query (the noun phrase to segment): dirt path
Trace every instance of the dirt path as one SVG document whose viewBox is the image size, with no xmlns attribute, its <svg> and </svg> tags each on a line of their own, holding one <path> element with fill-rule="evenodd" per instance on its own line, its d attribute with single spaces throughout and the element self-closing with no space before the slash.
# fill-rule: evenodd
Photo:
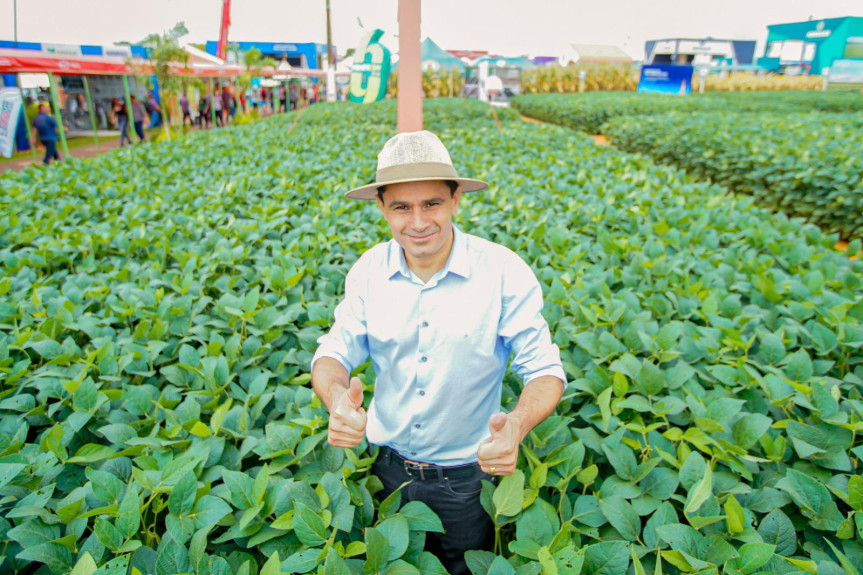
<svg viewBox="0 0 863 575">
<path fill-rule="evenodd" d="M 101 141 L 99 145 L 91 144 L 77 146 L 69 150 L 69 156 L 74 158 L 81 159 L 90 158 L 110 151 L 118 147 L 117 140 L 111 141 Z M 7 171 L 19 171 L 35 163 L 41 164 L 45 153 L 43 148 L 37 148 L 37 156 L 35 161 L 30 151 L 24 154 L 10 160 L 0 163 L 0 173 L 4 173 Z M 63 155 L 61 150 L 60 154 Z"/>
</svg>

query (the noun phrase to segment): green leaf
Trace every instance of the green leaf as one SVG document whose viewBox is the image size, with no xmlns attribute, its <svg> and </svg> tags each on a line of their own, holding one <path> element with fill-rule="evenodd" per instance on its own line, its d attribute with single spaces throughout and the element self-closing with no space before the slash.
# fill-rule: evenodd
<svg viewBox="0 0 863 575">
<path fill-rule="evenodd" d="M 119 529 L 109 522 L 101 518 L 97 518 L 94 527 L 94 531 L 99 540 L 103 545 L 116 553 L 122 545 L 124 540 L 124 536 Z"/>
<path fill-rule="evenodd" d="M 120 504 L 115 522 L 115 525 L 125 539 L 132 539 L 138 531 L 141 519 L 140 512 L 139 493 L 136 485 L 132 484 L 127 487 L 126 492 Z"/>
<path fill-rule="evenodd" d="M 448 575 L 448 573 L 438 558 L 432 554 L 424 551 L 425 552 L 420 553 L 417 563 L 417 567 L 422 575 Z"/>
<path fill-rule="evenodd" d="M 390 546 L 385 536 L 375 528 L 371 527 L 365 529 L 366 559 L 364 566 L 365 573 L 378 573 L 387 562 L 390 554 Z"/>
<path fill-rule="evenodd" d="M 552 555 L 547 547 L 541 547 L 536 555 L 542 567 L 542 571 L 543 575 L 558 575 L 559 571 Z"/>
<path fill-rule="evenodd" d="M 302 543 L 311 547 L 316 547 L 324 544 L 329 536 L 324 522 L 319 515 L 300 503 L 295 502 L 295 511 L 293 523 L 294 532 Z"/>
<path fill-rule="evenodd" d="M 436 514 L 424 503 L 420 501 L 410 501 L 399 510 L 398 514 L 407 519 L 410 530 L 419 531 L 436 532 L 443 533 L 443 528 L 442 523 Z"/>
<path fill-rule="evenodd" d="M 735 423 L 733 429 L 733 436 L 736 444 L 743 449 L 749 449 L 755 445 L 761 437 L 769 429 L 773 422 L 771 418 L 760 414 L 746 414 Z"/>
<path fill-rule="evenodd" d="M 173 515 L 181 516 L 190 514 L 194 507 L 197 491 L 197 480 L 194 474 L 190 471 L 185 471 L 172 489 L 168 499 L 168 509 Z"/>
<path fill-rule="evenodd" d="M 280 567 L 281 563 L 278 551 L 274 551 L 270 556 L 261 569 L 260 575 L 280 575 L 281 572 Z"/>
<path fill-rule="evenodd" d="M 843 519 L 835 503 L 832 499 L 829 492 L 821 483 L 809 476 L 793 469 L 788 469 L 785 476 L 776 483 L 777 488 L 787 493 L 798 506 L 802 514 L 811 520 L 811 525 L 816 529 L 834 531 L 838 528 Z"/>
<path fill-rule="evenodd" d="M 825 538 L 825 540 L 831 548 L 836 555 L 839 560 L 841 565 L 848 575 L 860 575 L 860 571 L 853 565 L 846 555 L 839 551 L 833 544 L 830 540 Z"/>
<path fill-rule="evenodd" d="M 713 487 L 713 478 L 710 466 L 705 466 L 703 478 L 689 491 L 684 509 L 687 514 L 691 514 L 695 512 L 713 495 L 712 491 Z"/>
<path fill-rule="evenodd" d="M 732 495 L 727 498 L 724 507 L 726 514 L 726 523 L 728 532 L 734 534 L 743 532 L 746 526 L 745 515 L 742 507 L 735 497 Z"/>
<path fill-rule="evenodd" d="M 809 355 L 805 350 L 801 349 L 788 357 L 784 370 L 790 379 L 797 382 L 806 382 L 813 376 L 813 365 Z"/>
<path fill-rule="evenodd" d="M 678 517 L 671 502 L 664 501 L 657 509 L 651 517 L 645 524 L 644 528 L 643 537 L 644 544 L 649 548 L 653 548 L 664 547 L 665 545 L 656 532 L 657 528 L 666 525 L 674 524 L 678 523 Z"/>
<path fill-rule="evenodd" d="M 738 551 L 739 555 L 738 564 L 740 571 L 745 575 L 753 573 L 768 562 L 773 555 L 775 547 L 776 546 L 764 543 L 748 543 L 741 546 Z"/>
<path fill-rule="evenodd" d="M 620 541 L 612 541 L 610 542 L 603 542 L 587 546 L 584 559 L 583 572 L 586 575 L 619 575 L 626 572 L 629 566 L 629 554 L 627 551 L 627 543 Z"/>
<path fill-rule="evenodd" d="M 352 573 L 346 563 L 334 548 L 330 547 L 327 551 L 326 559 L 324 565 L 324 575 L 349 575 Z"/>
<path fill-rule="evenodd" d="M 764 542 L 775 546 L 775 553 L 787 557 L 793 556 L 797 549 L 797 535 L 791 520 L 779 509 L 775 509 L 762 519 L 757 530 Z"/>
<path fill-rule="evenodd" d="M 495 518 L 502 516 L 510 517 L 515 516 L 521 511 L 523 498 L 524 484 L 525 479 L 524 474 L 521 470 L 516 469 L 512 475 L 503 477 L 493 493 L 493 502 L 497 513 Z"/>
<path fill-rule="evenodd" d="M 245 473 L 229 470 L 223 470 L 222 475 L 223 481 L 229 490 L 231 498 L 231 503 L 238 509 L 244 510 L 254 507 L 258 504 L 254 491 L 254 480 Z"/>
<path fill-rule="evenodd" d="M 83 446 L 77 451 L 75 455 L 67 460 L 67 463 L 91 463 L 112 457 L 116 454 L 113 449 L 107 446 L 89 443 Z"/>
<path fill-rule="evenodd" d="M 92 575 L 97 570 L 97 566 L 89 552 L 84 552 L 72 570 L 69 575 Z"/>
<path fill-rule="evenodd" d="M 641 530 L 641 522 L 638 515 L 630 503 L 621 497 L 613 496 L 599 500 L 600 509 L 613 527 L 620 533 L 622 537 L 628 541 L 636 541 L 639 537 Z"/>
<path fill-rule="evenodd" d="M 619 442 L 616 447 L 612 449 L 606 444 L 602 444 L 602 449 L 618 476 L 626 480 L 631 480 L 636 469 L 637 463 L 633 450 L 623 442 Z"/>
<path fill-rule="evenodd" d="M 392 561 L 401 557 L 407 549 L 409 541 L 409 525 L 407 519 L 398 515 L 387 518 L 375 527 L 389 542 L 390 552 L 388 560 Z"/>
<path fill-rule="evenodd" d="M 859 475 L 854 475 L 849 478 L 848 485 L 848 496 L 849 494 L 848 503 L 852 508 L 858 511 L 863 511 L 863 478 Z"/>
</svg>

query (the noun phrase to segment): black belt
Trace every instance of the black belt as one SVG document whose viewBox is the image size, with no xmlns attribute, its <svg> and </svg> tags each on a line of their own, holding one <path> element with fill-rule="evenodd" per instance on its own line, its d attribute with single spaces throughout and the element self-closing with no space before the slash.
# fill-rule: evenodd
<svg viewBox="0 0 863 575">
<path fill-rule="evenodd" d="M 458 479 L 471 478 L 481 473 L 478 463 L 473 463 L 454 466 L 441 466 L 434 464 L 414 461 L 405 458 L 388 446 L 381 446 L 378 458 L 382 463 L 387 464 L 387 459 L 403 468 L 406 473 L 411 477 L 422 481 L 427 480 L 446 478 Z"/>
</svg>

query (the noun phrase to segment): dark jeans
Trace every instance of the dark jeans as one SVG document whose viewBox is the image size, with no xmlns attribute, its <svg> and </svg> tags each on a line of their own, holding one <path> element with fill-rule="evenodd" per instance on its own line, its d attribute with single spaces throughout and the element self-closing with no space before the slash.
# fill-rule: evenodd
<svg viewBox="0 0 863 575">
<path fill-rule="evenodd" d="M 143 120 L 141 121 L 135 121 L 134 124 L 136 134 L 138 135 L 139 141 L 145 141 L 145 136 L 143 128 Z"/>
<path fill-rule="evenodd" d="M 45 140 L 43 142 L 46 149 L 46 153 L 42 162 L 46 165 L 50 165 L 52 159 L 57 160 L 61 160 L 59 154 L 57 150 L 57 140 Z"/>
<path fill-rule="evenodd" d="M 492 550 L 494 539 L 494 530 L 492 521 L 480 503 L 481 480 L 497 479 L 485 473 L 476 464 L 474 476 L 465 478 L 448 478 L 445 469 L 438 470 L 432 469 L 424 472 L 425 480 L 410 476 L 405 470 L 404 463 L 387 448 L 383 448 L 371 471 L 383 482 L 384 489 L 377 495 L 383 500 L 404 482 L 412 481 L 401 490 L 401 502 L 420 501 L 428 505 L 441 519 L 445 533 L 427 533 L 425 549 L 436 555 L 451 575 L 470 574 L 464 559 L 465 550 Z"/>
</svg>

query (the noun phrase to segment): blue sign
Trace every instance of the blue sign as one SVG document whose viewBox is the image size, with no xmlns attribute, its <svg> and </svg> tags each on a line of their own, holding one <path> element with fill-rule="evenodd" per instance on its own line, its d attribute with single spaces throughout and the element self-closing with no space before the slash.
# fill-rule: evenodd
<svg viewBox="0 0 863 575">
<path fill-rule="evenodd" d="M 687 95 L 691 93 L 691 87 L 693 71 L 693 66 L 671 65 L 644 65 L 642 69 L 637 91 L 641 93 L 657 93 L 679 95 Z"/>
</svg>

